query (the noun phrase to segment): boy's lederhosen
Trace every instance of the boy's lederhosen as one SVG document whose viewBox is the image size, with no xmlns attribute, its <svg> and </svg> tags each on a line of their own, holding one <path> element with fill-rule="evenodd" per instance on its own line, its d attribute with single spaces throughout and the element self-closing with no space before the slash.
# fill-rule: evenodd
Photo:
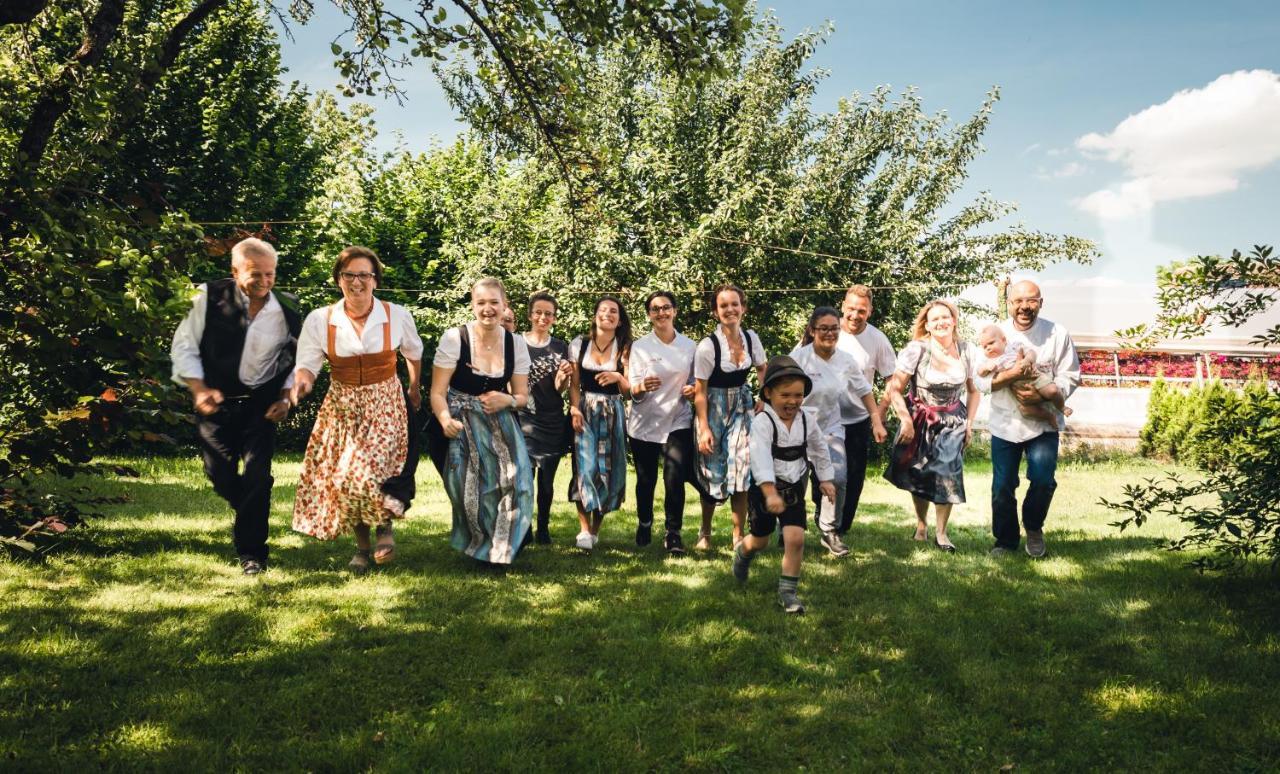
<svg viewBox="0 0 1280 774">
<path fill-rule="evenodd" d="M 749 531 L 752 536 L 763 537 L 771 535 L 778 526 L 797 526 L 803 529 L 807 527 L 806 487 L 809 475 L 808 471 L 795 482 L 784 482 L 775 475 L 774 486 L 786 505 L 783 513 L 775 514 L 768 511 L 762 489 L 758 484 L 753 483 L 748 491 Z M 775 461 L 794 461 L 807 458 L 807 417 L 802 410 L 800 416 L 804 432 L 802 441 L 799 445 L 783 446 L 778 445 L 778 425 L 766 411 L 765 416 L 772 426 L 774 434 L 771 444 L 771 455 Z"/>
</svg>

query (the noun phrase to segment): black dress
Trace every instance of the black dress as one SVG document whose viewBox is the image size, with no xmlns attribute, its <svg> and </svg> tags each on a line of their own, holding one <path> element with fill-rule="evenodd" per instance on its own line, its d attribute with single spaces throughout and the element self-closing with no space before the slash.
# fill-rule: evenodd
<svg viewBox="0 0 1280 774">
<path fill-rule="evenodd" d="M 531 363 L 528 379 L 530 390 L 529 408 L 519 412 L 519 422 L 526 440 L 529 456 L 536 466 L 567 454 L 570 442 L 569 419 L 566 413 L 564 396 L 555 387 L 555 377 L 560 364 L 568 358 L 568 346 L 565 341 L 553 337 L 543 346 L 536 346 L 526 341 Z"/>
</svg>

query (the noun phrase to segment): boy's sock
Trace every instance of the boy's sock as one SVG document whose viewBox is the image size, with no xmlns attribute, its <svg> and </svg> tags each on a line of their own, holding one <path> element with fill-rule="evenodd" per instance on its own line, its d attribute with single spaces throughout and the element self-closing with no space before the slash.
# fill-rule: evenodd
<svg viewBox="0 0 1280 774">
<path fill-rule="evenodd" d="M 787 613 L 803 613 L 805 608 L 797 596 L 798 584 L 799 577 L 782 575 L 779 580 L 779 603 Z"/>
</svg>

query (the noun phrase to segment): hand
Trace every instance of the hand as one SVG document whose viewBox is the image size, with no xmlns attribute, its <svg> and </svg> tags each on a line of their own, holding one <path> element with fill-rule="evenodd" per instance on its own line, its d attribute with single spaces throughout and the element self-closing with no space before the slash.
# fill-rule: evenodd
<svg viewBox="0 0 1280 774">
<path fill-rule="evenodd" d="M 575 406 L 570 409 L 571 423 L 575 433 L 582 433 L 585 427 L 585 419 L 580 409 Z"/>
<path fill-rule="evenodd" d="M 901 422 L 900 434 L 899 439 L 904 442 L 911 442 L 914 438 L 915 432 L 914 427 L 911 421 L 909 420 Z"/>
<path fill-rule="evenodd" d="M 833 482 L 829 481 L 819 482 L 819 490 L 826 499 L 834 505 L 836 498 L 836 490 Z"/>
<path fill-rule="evenodd" d="M 451 439 L 455 438 L 463 432 L 464 428 L 463 424 L 450 416 L 447 420 L 441 423 L 444 434 L 446 437 Z"/>
<path fill-rule="evenodd" d="M 660 378 L 654 375 L 648 375 L 641 382 L 644 392 L 652 392 L 658 389 L 662 383 Z"/>
<path fill-rule="evenodd" d="M 765 496 L 765 502 L 766 510 L 773 514 L 781 514 L 785 509 L 785 501 L 775 492 Z"/>
<path fill-rule="evenodd" d="M 698 437 L 698 449 L 700 453 L 709 455 L 712 451 L 713 443 L 713 436 L 708 427 L 699 427 L 697 435 Z"/>
<path fill-rule="evenodd" d="M 408 403 L 415 413 L 420 410 L 422 403 L 422 395 L 420 385 L 411 385 L 407 391 Z"/>
<path fill-rule="evenodd" d="M 505 392 L 495 391 L 491 391 L 481 394 L 478 399 L 483 407 L 484 413 L 492 415 L 507 409 L 513 408 L 512 404 L 513 400 L 511 395 Z"/>
<path fill-rule="evenodd" d="M 682 397 L 688 400 L 693 400 L 696 394 L 696 385 L 685 385 L 682 389 Z"/>
<path fill-rule="evenodd" d="M 573 365 L 571 361 L 565 360 L 559 364 L 555 373 L 554 382 L 554 386 L 557 391 L 563 391 L 568 385 L 573 373 Z"/>
<path fill-rule="evenodd" d="M 193 393 L 193 402 L 195 410 L 202 415 L 209 416 L 214 414 L 219 411 L 224 400 L 224 395 L 220 390 L 213 388 L 204 388 Z"/>
<path fill-rule="evenodd" d="M 881 443 L 887 438 L 888 434 L 883 422 L 878 415 L 873 414 L 871 418 L 872 435 L 875 443 Z"/>
<path fill-rule="evenodd" d="M 1042 402 L 1043 398 L 1030 382 L 1015 382 L 1011 387 L 1016 400 L 1025 405 L 1033 405 Z"/>
<path fill-rule="evenodd" d="M 292 405 L 296 406 L 313 391 L 315 377 L 307 371 L 299 370 L 295 375 L 295 379 L 293 387 L 291 388 L 289 398 Z"/>
<path fill-rule="evenodd" d="M 605 371 L 596 374 L 596 380 L 599 385 L 604 386 L 616 385 L 622 380 L 622 373 L 615 371 Z"/>
<path fill-rule="evenodd" d="M 966 426 L 964 441 L 963 445 L 966 447 L 970 444 L 972 437 L 972 427 Z"/>
<path fill-rule="evenodd" d="M 288 399 L 282 398 L 271 404 L 265 413 L 265 418 L 273 423 L 277 423 L 283 420 L 287 417 L 291 404 Z"/>
</svg>

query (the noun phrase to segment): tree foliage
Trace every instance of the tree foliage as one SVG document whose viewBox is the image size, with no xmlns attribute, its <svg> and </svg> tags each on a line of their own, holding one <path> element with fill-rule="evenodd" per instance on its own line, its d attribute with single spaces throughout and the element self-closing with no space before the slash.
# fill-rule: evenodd
<svg viewBox="0 0 1280 774">
<path fill-rule="evenodd" d="M 1142 526 L 1154 512 L 1174 516 L 1188 525 L 1187 536 L 1162 544 L 1170 550 L 1199 552 L 1190 564 L 1200 570 L 1244 571 L 1257 558 L 1269 562 L 1273 576 L 1280 567 L 1280 397 L 1263 382 L 1253 382 L 1237 392 L 1216 383 L 1190 391 L 1174 391 L 1161 384 L 1153 388 L 1151 408 L 1142 435 L 1148 451 L 1170 454 L 1198 468 L 1203 477 L 1191 482 L 1176 474 L 1124 487 L 1124 499 L 1102 503 L 1127 515 L 1114 525 L 1122 529 Z M 1202 256 L 1158 272 L 1160 317 L 1144 334 L 1159 337 L 1202 335 L 1211 324 L 1239 326 L 1261 311 L 1270 310 L 1278 275 L 1270 247 L 1258 246 L 1248 258 L 1235 251 L 1229 261 Z M 1278 331 L 1274 328 L 1256 339 L 1263 345 L 1275 344 Z"/>
</svg>

